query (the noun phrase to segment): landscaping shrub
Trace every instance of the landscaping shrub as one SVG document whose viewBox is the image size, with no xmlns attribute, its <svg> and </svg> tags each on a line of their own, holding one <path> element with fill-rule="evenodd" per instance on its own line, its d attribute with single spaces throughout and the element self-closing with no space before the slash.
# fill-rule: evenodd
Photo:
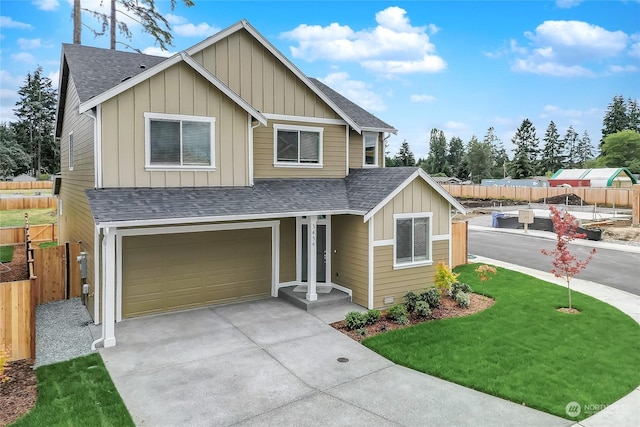
<svg viewBox="0 0 640 427">
<path fill-rule="evenodd" d="M 345 325 L 348 330 L 354 330 L 362 328 L 367 325 L 367 315 L 358 311 L 352 311 L 347 313 L 345 317 Z"/>
<path fill-rule="evenodd" d="M 416 313 L 419 317 L 427 317 L 431 314 L 431 310 L 427 302 L 420 300 L 416 303 L 415 311 Z"/>
<path fill-rule="evenodd" d="M 367 311 L 365 315 L 366 317 L 366 324 L 368 325 L 372 325 L 376 323 L 379 319 L 381 315 L 381 311 L 376 309 L 372 309 Z"/>
<path fill-rule="evenodd" d="M 426 302 L 430 308 L 436 308 L 440 307 L 441 303 L 441 295 L 439 290 L 435 288 L 429 288 L 420 294 L 420 300 Z"/>
<path fill-rule="evenodd" d="M 452 284 L 456 282 L 459 275 L 459 273 L 453 273 L 449 266 L 442 261 L 438 263 L 435 279 L 435 284 L 442 294 L 444 293 L 449 294 L 451 289 Z"/>
<path fill-rule="evenodd" d="M 458 306 L 464 308 L 468 308 L 470 304 L 470 299 L 468 294 L 464 292 L 460 291 L 455 295 L 455 300 Z"/>
<path fill-rule="evenodd" d="M 399 324 L 408 324 L 408 314 L 406 306 L 403 304 L 394 304 L 387 309 L 387 318 L 394 321 Z"/>
<path fill-rule="evenodd" d="M 413 313 L 416 307 L 416 303 L 418 302 L 419 298 L 414 292 L 411 291 L 406 293 L 404 297 L 405 301 L 405 305 L 407 309 L 408 313 Z"/>
<path fill-rule="evenodd" d="M 472 293 L 473 291 L 471 287 L 466 283 L 455 282 L 454 284 L 453 282 L 451 289 L 450 294 L 453 299 L 456 299 L 456 297 L 459 292 L 463 292 L 467 294 Z"/>
</svg>

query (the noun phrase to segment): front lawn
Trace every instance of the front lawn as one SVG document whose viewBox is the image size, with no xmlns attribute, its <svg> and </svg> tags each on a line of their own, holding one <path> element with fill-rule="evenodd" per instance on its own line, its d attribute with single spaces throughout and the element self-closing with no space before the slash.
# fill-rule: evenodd
<svg viewBox="0 0 640 427">
<path fill-rule="evenodd" d="M 133 426 L 133 422 L 103 363 L 99 354 L 96 353 L 65 362 L 44 366 L 37 369 L 38 396 L 36 406 L 26 415 L 16 421 L 12 426 L 50 426 L 54 425 L 65 426 Z"/>
<path fill-rule="evenodd" d="M 364 340 L 363 344 L 398 364 L 565 418 L 581 420 L 626 395 L 640 384 L 640 325 L 616 308 L 588 296 L 573 291 L 573 306 L 580 310 L 581 314 L 564 314 L 555 309 L 567 305 L 567 289 L 517 272 L 499 268 L 496 276 L 491 281 L 481 282 L 474 271 L 478 264 L 459 267 L 456 271 L 462 273 L 458 280 L 470 284 L 476 293 L 483 293 L 494 298 L 497 304 L 487 310 L 472 316 L 430 322 L 380 335 Z M 585 408 L 577 417 L 571 418 L 565 413 L 568 402 L 577 402 Z"/>
<path fill-rule="evenodd" d="M 0 262 L 4 263 L 8 263 L 12 261 L 14 251 L 14 247 L 12 246 L 0 246 Z"/>
<path fill-rule="evenodd" d="M 29 222 L 30 225 L 36 225 L 56 223 L 57 221 L 57 212 L 55 208 L 53 209 L 29 209 L 7 210 L 2 211 L 0 218 L 0 227 L 24 227 L 24 214 L 28 212 Z"/>
</svg>

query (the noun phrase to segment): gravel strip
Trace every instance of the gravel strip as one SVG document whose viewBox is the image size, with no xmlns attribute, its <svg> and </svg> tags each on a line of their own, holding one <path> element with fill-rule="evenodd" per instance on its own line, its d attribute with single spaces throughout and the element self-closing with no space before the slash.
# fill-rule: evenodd
<svg viewBox="0 0 640 427">
<path fill-rule="evenodd" d="M 92 353 L 91 346 L 93 338 L 88 324 L 92 323 L 91 317 L 79 298 L 75 298 L 36 306 L 36 367 L 61 362 Z"/>
</svg>

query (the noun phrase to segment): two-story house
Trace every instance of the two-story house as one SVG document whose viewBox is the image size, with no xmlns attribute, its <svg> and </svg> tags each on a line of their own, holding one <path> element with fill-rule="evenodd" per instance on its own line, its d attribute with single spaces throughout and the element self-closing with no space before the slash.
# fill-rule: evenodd
<svg viewBox="0 0 640 427">
<path fill-rule="evenodd" d="M 114 323 L 124 318 L 200 306 L 277 295 L 280 287 L 306 285 L 305 299 L 315 301 L 319 284 L 349 293 L 355 303 L 371 308 L 399 301 L 408 290 L 420 290 L 432 284 L 437 261 L 451 262 L 451 209 L 465 209 L 426 174 L 417 168 L 384 168 L 384 138 L 397 130 L 315 79 L 308 78 L 246 21 L 241 21 L 196 45 L 169 58 L 63 44 L 56 134 L 61 143 L 62 179 L 59 195 L 60 241 L 80 241 L 89 261 L 87 306 L 96 323 L 102 322 L 103 347 L 116 345 Z"/>
</svg>

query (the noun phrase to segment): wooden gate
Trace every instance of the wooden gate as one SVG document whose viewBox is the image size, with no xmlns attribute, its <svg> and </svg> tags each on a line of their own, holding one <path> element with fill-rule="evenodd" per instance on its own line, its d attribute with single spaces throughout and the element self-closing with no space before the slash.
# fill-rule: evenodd
<svg viewBox="0 0 640 427">
<path fill-rule="evenodd" d="M 452 233 L 451 237 L 452 251 L 451 267 L 466 264 L 468 255 L 468 221 L 462 222 L 453 222 L 451 225 Z"/>
<path fill-rule="evenodd" d="M 81 283 L 79 267 L 77 261 L 77 257 L 80 253 L 80 243 L 67 243 L 67 244 L 49 248 L 33 249 L 33 255 L 34 273 L 36 284 L 38 290 L 38 304 L 43 304 L 68 298 L 79 297 L 81 294 Z"/>
</svg>

